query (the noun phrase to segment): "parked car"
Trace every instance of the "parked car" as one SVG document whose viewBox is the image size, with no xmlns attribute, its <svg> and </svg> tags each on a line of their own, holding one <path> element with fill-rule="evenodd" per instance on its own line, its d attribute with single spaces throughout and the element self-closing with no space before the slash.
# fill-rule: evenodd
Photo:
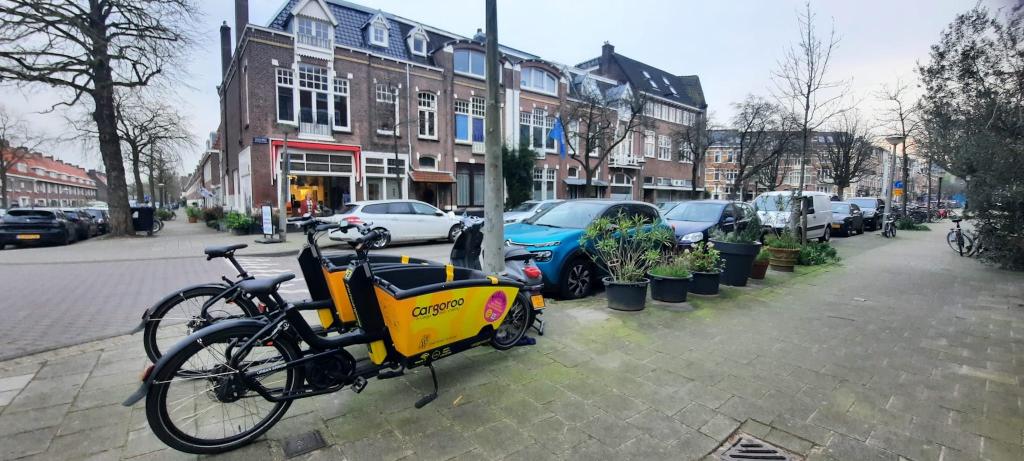
<svg viewBox="0 0 1024 461">
<path fill-rule="evenodd" d="M 98 232 L 98 226 L 90 215 L 82 210 L 74 209 L 61 209 L 68 220 L 75 224 L 77 231 L 77 240 L 84 240 L 97 234 Z"/>
<path fill-rule="evenodd" d="M 504 223 L 507 224 L 520 222 L 531 217 L 535 214 L 543 212 L 564 200 L 543 200 L 539 201 L 533 200 L 529 200 L 512 209 L 503 214 Z"/>
<path fill-rule="evenodd" d="M 687 246 L 698 242 L 707 240 L 714 229 L 718 229 L 726 233 L 745 228 L 752 215 L 748 212 L 745 204 L 732 202 L 725 200 L 695 200 L 675 207 L 663 215 L 666 224 L 672 227 L 679 245 Z"/>
<path fill-rule="evenodd" d="M 76 225 L 66 218 L 63 212 L 58 209 L 44 208 L 16 208 L 8 211 L 0 220 L 0 248 L 8 244 L 19 246 L 45 243 L 68 244 L 76 241 L 78 233 Z"/>
<path fill-rule="evenodd" d="M 592 199 L 568 200 L 520 223 L 505 225 L 505 238 L 510 244 L 522 246 L 535 255 L 535 259 L 543 274 L 545 288 L 550 291 L 556 291 L 562 298 L 569 299 L 581 298 L 590 294 L 600 279 L 596 267 L 580 245 L 579 240 L 585 228 L 595 219 L 602 216 L 611 217 L 624 213 L 643 217 L 653 223 L 661 222 L 657 208 L 648 203 L 631 201 Z"/>
<path fill-rule="evenodd" d="M 454 241 L 461 231 L 461 221 L 452 213 L 446 213 L 424 202 L 409 200 L 380 200 L 376 201 L 359 201 L 346 204 L 335 214 L 324 219 L 328 221 L 340 222 L 342 220 L 357 224 L 370 223 L 374 229 L 386 229 L 389 235 L 374 244 L 374 248 L 383 248 L 394 242 L 403 242 L 433 240 L 443 240 Z M 357 230 L 349 230 L 345 232 L 335 231 L 330 233 L 331 238 L 349 241 L 360 236 Z"/>
<path fill-rule="evenodd" d="M 885 205 L 884 199 L 876 197 L 854 197 L 845 201 L 856 205 L 860 208 L 866 228 L 870 231 L 874 231 L 881 228 Z"/>
<path fill-rule="evenodd" d="M 798 232 L 806 235 L 808 239 L 815 238 L 822 242 L 830 240 L 831 232 L 832 215 L 830 198 L 827 193 L 812 191 L 802 191 L 800 195 L 807 213 L 806 230 L 802 223 L 798 224 Z M 793 193 L 789 191 L 770 191 L 759 195 L 754 201 L 754 207 L 765 229 L 778 232 L 789 226 L 791 213 L 794 209 L 792 199 Z"/>
<path fill-rule="evenodd" d="M 656 205 L 659 211 L 663 216 L 670 211 L 678 206 L 682 204 L 687 203 L 686 201 L 671 201 L 667 202 L 661 202 Z"/>
<path fill-rule="evenodd" d="M 855 234 L 863 234 L 865 226 L 862 213 L 858 205 L 850 202 L 831 202 L 832 208 L 833 220 L 831 226 L 833 231 L 838 231 L 847 236 Z"/>
<path fill-rule="evenodd" d="M 91 216 L 96 223 L 99 234 L 105 234 L 109 232 L 109 215 L 107 209 L 92 208 L 88 208 L 83 210 Z"/>
</svg>

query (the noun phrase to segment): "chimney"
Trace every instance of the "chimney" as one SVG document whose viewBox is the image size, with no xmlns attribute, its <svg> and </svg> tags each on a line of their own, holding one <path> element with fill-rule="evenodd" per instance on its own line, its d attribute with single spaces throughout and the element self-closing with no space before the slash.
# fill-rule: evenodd
<svg viewBox="0 0 1024 461">
<path fill-rule="evenodd" d="M 614 53 L 614 46 L 607 41 L 605 41 L 602 47 L 602 53 L 599 62 L 599 73 L 604 75 L 609 67 Z"/>
<path fill-rule="evenodd" d="M 227 24 L 225 20 L 220 28 L 220 37 L 222 69 L 222 80 L 226 75 L 227 70 L 230 64 L 232 52 L 231 49 L 231 29 Z"/>
<path fill-rule="evenodd" d="M 237 49 L 239 43 L 246 26 L 249 22 L 249 7 L 248 0 L 235 0 L 235 25 L 236 31 L 235 45 Z"/>
<path fill-rule="evenodd" d="M 486 35 L 482 29 L 478 28 L 473 38 L 474 41 L 482 42 L 486 42 Z"/>
</svg>

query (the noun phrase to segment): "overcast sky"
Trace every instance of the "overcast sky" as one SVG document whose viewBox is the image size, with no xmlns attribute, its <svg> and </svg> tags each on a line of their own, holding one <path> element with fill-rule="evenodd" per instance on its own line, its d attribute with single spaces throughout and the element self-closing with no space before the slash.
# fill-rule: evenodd
<svg viewBox="0 0 1024 461">
<path fill-rule="evenodd" d="M 611 42 L 619 53 L 679 75 L 699 75 L 710 110 L 719 122 L 727 122 L 733 113 L 731 105 L 751 93 L 770 97 L 773 87 L 771 76 L 785 50 L 798 39 L 796 16 L 803 0 L 724 0 L 712 2 L 697 0 L 597 0 L 556 2 L 549 0 L 498 0 L 499 39 L 503 44 L 561 63 L 574 64 L 599 55 L 602 42 Z M 849 100 L 857 102 L 864 118 L 875 119 L 881 107 L 875 94 L 883 84 L 893 84 L 899 79 L 914 81 L 916 64 L 927 60 L 929 48 L 955 15 L 972 7 L 975 0 L 812 0 L 818 26 L 825 34 L 833 25 L 841 40 L 830 73 L 833 80 L 851 80 Z M 204 15 L 200 27 L 205 33 L 186 68 L 188 76 L 171 101 L 187 115 L 197 142 L 194 151 L 182 153 L 184 172 L 192 172 L 207 134 L 217 128 L 219 112 L 216 90 L 220 71 L 217 29 L 224 19 L 234 28 L 233 1 L 201 1 Z M 360 0 L 361 4 L 468 37 L 484 25 L 484 0 Z M 51 136 L 67 132 L 65 120 L 58 114 L 38 114 L 60 99 L 48 89 L 39 88 L 28 94 L 14 88 L 0 86 L 0 103 Z M 54 155 L 90 169 L 102 166 L 98 152 L 71 144 L 54 147 Z M 263 27 L 284 3 L 280 0 L 250 0 L 250 21 Z M 997 8 L 1016 0 L 982 0 L 985 5 Z"/>
</svg>

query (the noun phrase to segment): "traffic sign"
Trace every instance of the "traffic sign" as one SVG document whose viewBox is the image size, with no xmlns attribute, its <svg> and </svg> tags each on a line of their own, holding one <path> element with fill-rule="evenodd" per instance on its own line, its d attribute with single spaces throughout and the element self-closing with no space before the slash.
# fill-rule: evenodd
<svg viewBox="0 0 1024 461">
<path fill-rule="evenodd" d="M 894 189 L 903 189 L 903 182 L 898 180 L 896 181 L 895 181 L 893 185 Z"/>
<path fill-rule="evenodd" d="M 894 189 L 893 191 L 893 195 L 897 197 L 902 196 L 903 194 L 903 189 Z"/>
</svg>

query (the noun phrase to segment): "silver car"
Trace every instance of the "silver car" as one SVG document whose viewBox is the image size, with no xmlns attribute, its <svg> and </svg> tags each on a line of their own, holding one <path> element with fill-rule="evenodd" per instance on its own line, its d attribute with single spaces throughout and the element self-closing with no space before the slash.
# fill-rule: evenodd
<svg viewBox="0 0 1024 461">
<path fill-rule="evenodd" d="M 558 204 L 563 202 L 563 200 L 543 200 L 541 201 L 529 200 L 508 211 L 503 214 L 503 219 L 505 224 L 518 223 L 538 213 L 543 212 L 553 207 Z"/>
</svg>

